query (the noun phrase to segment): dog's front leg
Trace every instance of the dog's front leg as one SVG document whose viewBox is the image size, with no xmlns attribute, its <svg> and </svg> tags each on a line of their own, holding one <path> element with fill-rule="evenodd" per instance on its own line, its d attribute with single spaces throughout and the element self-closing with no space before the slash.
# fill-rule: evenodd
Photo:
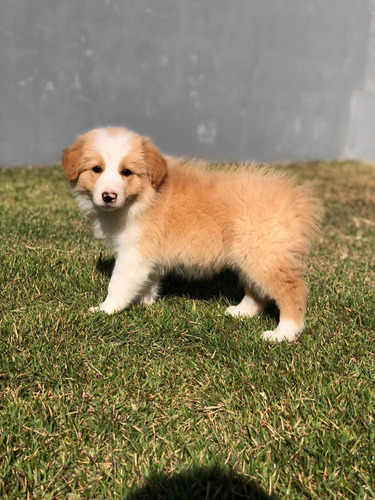
<svg viewBox="0 0 375 500">
<path fill-rule="evenodd" d="M 109 284 L 107 297 L 104 302 L 97 307 L 90 308 L 90 311 L 102 311 L 111 314 L 128 306 L 139 294 L 146 285 L 150 274 L 152 270 L 150 263 L 145 261 L 138 255 L 129 252 L 119 253 L 116 259 L 115 266 Z"/>
</svg>

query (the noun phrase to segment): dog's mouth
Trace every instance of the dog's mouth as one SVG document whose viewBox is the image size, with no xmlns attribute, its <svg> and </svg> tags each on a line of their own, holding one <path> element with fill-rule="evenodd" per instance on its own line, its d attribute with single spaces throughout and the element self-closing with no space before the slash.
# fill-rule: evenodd
<svg viewBox="0 0 375 500">
<path fill-rule="evenodd" d="M 119 207 L 115 207 L 110 205 L 100 205 L 100 207 L 98 208 L 100 208 L 104 211 L 109 212 L 114 211 Z"/>
<path fill-rule="evenodd" d="M 120 209 L 124 205 L 120 204 L 122 205 L 111 203 L 107 203 L 103 202 L 97 205 L 97 207 L 106 212 L 111 212 Z"/>
</svg>

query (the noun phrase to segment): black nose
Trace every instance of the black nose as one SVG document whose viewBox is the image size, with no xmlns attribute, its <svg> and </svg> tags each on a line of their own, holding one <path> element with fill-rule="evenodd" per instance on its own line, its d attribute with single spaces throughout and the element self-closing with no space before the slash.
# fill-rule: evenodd
<svg viewBox="0 0 375 500">
<path fill-rule="evenodd" d="M 117 194 L 112 192 L 103 192 L 102 194 L 102 198 L 105 203 L 111 203 L 115 202 L 117 198 Z"/>
</svg>

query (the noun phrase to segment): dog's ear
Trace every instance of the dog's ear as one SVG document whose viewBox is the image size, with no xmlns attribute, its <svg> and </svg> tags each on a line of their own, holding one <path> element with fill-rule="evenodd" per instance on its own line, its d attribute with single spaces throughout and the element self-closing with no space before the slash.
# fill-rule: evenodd
<svg viewBox="0 0 375 500">
<path fill-rule="evenodd" d="M 64 149 L 62 157 L 62 165 L 66 175 L 69 182 L 74 182 L 77 180 L 81 170 L 82 152 L 82 141 L 77 140 L 73 145 L 65 149 Z"/>
<path fill-rule="evenodd" d="M 162 154 L 152 142 L 148 137 L 143 137 L 143 148 L 150 181 L 153 187 L 156 189 L 159 187 L 167 173 L 167 162 Z"/>
</svg>

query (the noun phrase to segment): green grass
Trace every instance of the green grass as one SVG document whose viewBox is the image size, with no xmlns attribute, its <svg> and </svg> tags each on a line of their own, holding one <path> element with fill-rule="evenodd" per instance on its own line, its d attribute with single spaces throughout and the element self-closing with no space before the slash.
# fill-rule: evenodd
<svg viewBox="0 0 375 500">
<path fill-rule="evenodd" d="M 99 303 L 105 296 L 111 260 L 101 244 L 93 239 L 89 222 L 78 213 L 60 168 L 0 170 L 0 284 L 0 496 L 4 498 L 129 498 L 140 499 L 163 498 L 319 498 L 374 498 L 375 410 L 374 397 L 375 265 L 375 169 L 356 163 L 316 163 L 279 166 L 311 187 L 324 208 L 322 227 L 310 256 L 307 277 L 311 291 L 307 316 L 307 329 L 296 343 L 269 344 L 260 340 L 261 331 L 274 328 L 277 320 L 272 310 L 258 318 L 242 320 L 224 316 L 224 309 L 237 296 L 228 274 L 210 281 L 188 283 L 172 278 L 166 280 L 162 297 L 153 307 L 136 307 L 112 316 L 87 313 L 88 308 Z"/>
</svg>

